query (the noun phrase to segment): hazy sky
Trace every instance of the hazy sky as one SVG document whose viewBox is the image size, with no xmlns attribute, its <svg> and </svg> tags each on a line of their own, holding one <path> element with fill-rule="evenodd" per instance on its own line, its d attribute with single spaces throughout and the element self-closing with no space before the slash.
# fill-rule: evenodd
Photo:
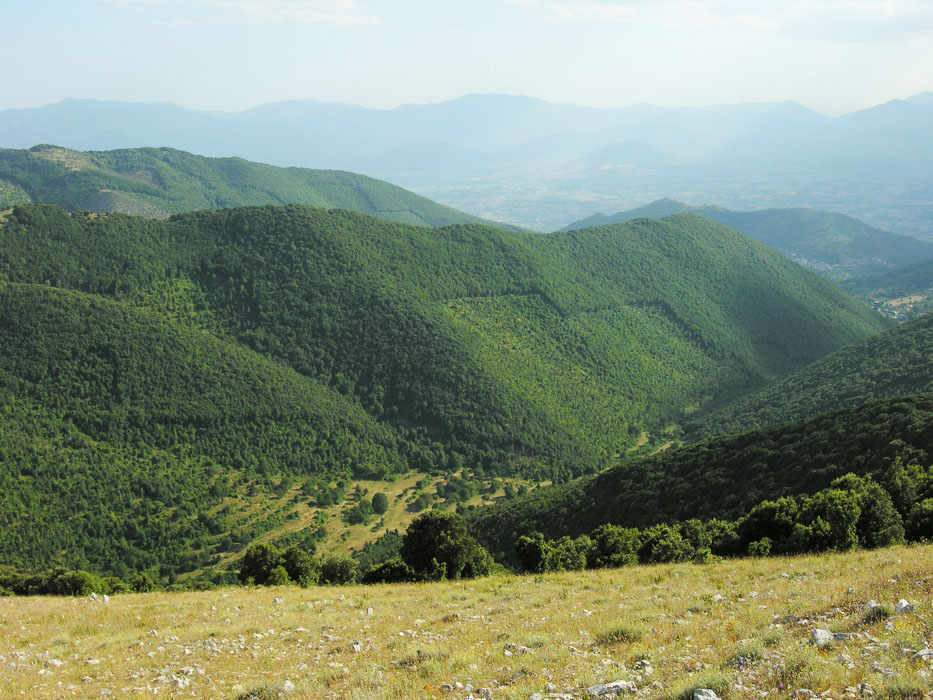
<svg viewBox="0 0 933 700">
<path fill-rule="evenodd" d="M 933 1 L 917 0 L 0 0 L 4 30 L 0 47 L 3 81 L 0 108 L 38 106 L 69 97 L 172 103 L 195 109 L 239 110 L 270 101 L 316 99 L 388 108 L 407 103 L 438 102 L 468 93 L 512 93 L 596 107 L 622 106 L 640 102 L 669 106 L 793 99 L 823 113 L 836 114 L 933 89 Z"/>
</svg>

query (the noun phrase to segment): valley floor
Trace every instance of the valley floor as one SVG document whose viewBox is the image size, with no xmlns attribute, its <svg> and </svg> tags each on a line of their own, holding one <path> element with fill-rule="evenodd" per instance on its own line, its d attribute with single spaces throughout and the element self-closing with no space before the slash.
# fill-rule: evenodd
<svg viewBox="0 0 933 700">
<path fill-rule="evenodd" d="M 463 582 L 332 588 L 230 588 L 198 593 L 162 593 L 114 596 L 107 603 L 72 598 L 0 598 L 0 694 L 4 698 L 118 697 L 243 698 L 317 698 L 528 698 L 533 695 L 582 698 L 597 694 L 594 685 L 621 680 L 633 682 L 638 698 L 691 697 L 693 687 L 714 688 L 723 699 L 827 696 L 838 700 L 933 697 L 933 595 L 933 545 L 807 557 L 736 560 L 704 565 L 679 564 L 522 577 L 502 576 Z M 811 631 L 821 628 L 848 635 L 825 650 L 810 645 Z M 895 606 L 903 598 L 911 603 L 913 610 L 895 615 Z M 869 600 L 880 602 L 883 611 L 865 615 Z"/>
</svg>

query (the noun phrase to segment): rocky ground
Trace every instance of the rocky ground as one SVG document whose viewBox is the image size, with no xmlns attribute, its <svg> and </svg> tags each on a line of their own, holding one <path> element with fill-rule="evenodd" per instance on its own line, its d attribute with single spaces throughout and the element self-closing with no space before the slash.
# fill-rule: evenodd
<svg viewBox="0 0 933 700">
<path fill-rule="evenodd" d="M 37 698 L 162 697 L 197 698 L 478 698 L 534 700 L 606 697 L 712 699 L 816 697 L 848 700 L 933 697 L 933 600 L 933 546 L 809 557 L 727 561 L 702 565 L 669 565 L 527 577 L 495 577 L 473 581 L 344 588 L 233 588 L 200 593 L 124 595 L 108 599 L 0 598 L 0 696 Z"/>
</svg>

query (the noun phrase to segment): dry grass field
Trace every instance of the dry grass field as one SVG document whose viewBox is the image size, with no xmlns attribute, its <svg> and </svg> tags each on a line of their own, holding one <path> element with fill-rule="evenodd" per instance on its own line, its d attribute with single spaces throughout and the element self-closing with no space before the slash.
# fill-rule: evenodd
<svg viewBox="0 0 933 700">
<path fill-rule="evenodd" d="M 83 598 L 0 598 L 0 695 L 4 698 L 132 698 L 152 696 L 186 698 L 529 698 L 535 695 L 584 699 L 598 694 L 596 685 L 621 680 L 632 682 L 623 695 L 647 698 L 690 698 L 695 687 L 713 688 L 721 698 L 912 698 L 931 697 L 933 652 L 924 653 L 933 641 L 933 545 L 824 556 L 726 561 L 705 565 L 680 564 L 526 577 L 501 576 L 471 581 L 344 588 L 234 588 L 198 593 L 120 595 L 105 603 Z M 810 645 L 811 631 L 822 627 L 841 636 L 829 649 Z M 893 613 L 900 598 L 911 602 L 913 611 Z M 884 606 L 867 614 L 869 599 Z"/>
</svg>

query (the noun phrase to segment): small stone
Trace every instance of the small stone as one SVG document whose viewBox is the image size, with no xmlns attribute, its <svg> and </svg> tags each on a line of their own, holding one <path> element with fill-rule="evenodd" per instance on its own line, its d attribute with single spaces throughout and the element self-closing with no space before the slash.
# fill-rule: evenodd
<svg viewBox="0 0 933 700">
<path fill-rule="evenodd" d="M 445 683 L 440 686 L 440 690 L 443 692 L 452 692 L 454 689 L 453 685 L 452 685 L 448 683 Z"/>
<path fill-rule="evenodd" d="M 296 688 L 293 682 L 289 680 L 284 680 L 282 688 L 285 693 L 290 693 L 294 692 Z"/>
<path fill-rule="evenodd" d="M 355 641 L 352 645 L 352 649 L 353 651 L 358 653 L 362 651 L 362 645 L 360 641 Z"/>
<path fill-rule="evenodd" d="M 834 644 L 835 640 L 833 633 L 825 629 L 814 629 L 811 633 L 810 642 L 818 648 L 826 648 L 830 647 Z"/>
<path fill-rule="evenodd" d="M 637 693 L 637 688 L 635 683 L 622 680 L 617 680 L 609 683 L 591 686 L 587 689 L 587 693 L 591 696 L 617 696 L 630 693 Z"/>
<path fill-rule="evenodd" d="M 276 604 L 282 604 L 285 602 L 283 598 L 278 597 L 274 597 L 276 598 L 273 598 L 273 603 Z"/>
<path fill-rule="evenodd" d="M 477 694 L 486 700 L 491 700 L 492 696 L 492 690 L 489 688 L 483 687 L 476 690 Z"/>
<path fill-rule="evenodd" d="M 913 612 L 913 607 L 911 603 L 904 599 L 898 601 L 895 607 L 895 613 L 899 615 Z"/>
<path fill-rule="evenodd" d="M 846 593 L 847 595 L 851 595 L 855 594 L 856 590 L 856 589 L 850 586 L 850 587 L 847 588 Z"/>
<path fill-rule="evenodd" d="M 693 693 L 693 700 L 720 700 L 717 694 L 713 690 L 709 689 L 695 689 Z"/>
<path fill-rule="evenodd" d="M 933 659 L 933 650 L 928 647 L 916 652 L 913 656 L 914 659 L 924 660 L 928 660 Z"/>
<path fill-rule="evenodd" d="M 544 696 L 542 694 L 538 693 L 532 693 L 528 698 L 527 700 L 544 700 Z"/>
</svg>

